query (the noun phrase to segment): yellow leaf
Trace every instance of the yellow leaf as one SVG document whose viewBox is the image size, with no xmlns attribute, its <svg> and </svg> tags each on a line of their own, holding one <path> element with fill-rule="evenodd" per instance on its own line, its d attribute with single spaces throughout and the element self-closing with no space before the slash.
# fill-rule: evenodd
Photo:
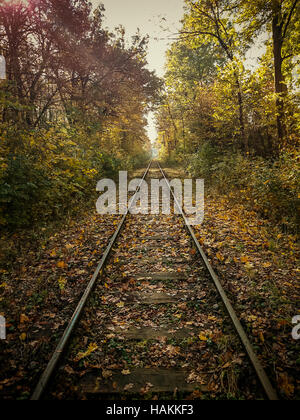
<svg viewBox="0 0 300 420">
<path fill-rule="evenodd" d="M 265 268 L 269 268 L 273 265 L 272 264 L 268 262 L 269 263 L 264 263 L 263 266 Z"/>
<path fill-rule="evenodd" d="M 218 253 L 217 252 L 216 256 L 219 261 L 223 262 L 224 260 L 224 258 L 222 254 Z"/>
<path fill-rule="evenodd" d="M 67 283 L 67 279 L 63 278 L 65 277 L 60 277 L 58 280 L 58 284 L 61 291 L 63 292 Z"/>
<path fill-rule="evenodd" d="M 253 269 L 254 267 L 252 263 L 247 263 L 246 265 L 245 263 L 245 267 L 249 270 Z"/>
<path fill-rule="evenodd" d="M 117 305 L 117 307 L 122 308 L 124 307 L 125 303 L 123 302 L 119 302 Z"/>
<path fill-rule="evenodd" d="M 24 324 L 25 322 L 29 322 L 29 319 L 25 314 L 21 314 L 20 319 L 20 324 Z"/>
<path fill-rule="evenodd" d="M 200 333 L 199 338 L 201 341 L 206 341 L 204 342 L 208 341 L 208 338 L 202 334 L 201 335 Z"/>
<path fill-rule="evenodd" d="M 22 333 L 19 338 L 20 338 L 21 341 L 25 341 L 27 337 L 27 334 L 26 333 Z"/>
<path fill-rule="evenodd" d="M 91 343 L 89 346 L 87 351 L 85 352 L 80 352 L 77 356 L 75 360 L 78 362 L 79 361 L 87 357 L 91 354 L 98 349 L 98 345 L 95 343 Z"/>
<path fill-rule="evenodd" d="M 123 370 L 122 373 L 124 375 L 130 375 L 131 371 L 130 373 L 130 370 Z"/>
<path fill-rule="evenodd" d="M 241 258 L 241 262 L 245 264 L 249 263 L 249 258 L 246 256 L 242 256 Z"/>
<path fill-rule="evenodd" d="M 58 268 L 62 268 L 63 269 L 67 267 L 67 264 L 63 261 L 61 261 L 57 263 L 57 266 Z"/>
</svg>

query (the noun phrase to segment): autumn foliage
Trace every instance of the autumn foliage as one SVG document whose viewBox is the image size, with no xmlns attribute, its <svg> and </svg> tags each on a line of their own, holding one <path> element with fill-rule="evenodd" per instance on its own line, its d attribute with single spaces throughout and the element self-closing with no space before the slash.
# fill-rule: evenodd
<svg viewBox="0 0 300 420">
<path fill-rule="evenodd" d="M 97 181 L 104 176 L 112 176 L 122 167 L 129 168 L 148 159 L 150 145 L 145 130 L 146 122 L 145 115 L 151 104 L 155 103 L 160 85 L 159 79 L 146 68 L 147 39 L 137 33 L 129 46 L 122 26 L 113 34 L 103 28 L 104 6 L 99 6 L 95 11 L 87 0 L 30 0 L 26 3 L 19 1 L 5 1 L 0 4 L 0 52 L 4 55 L 7 65 L 7 80 L 0 83 L 0 225 L 12 229 L 63 216 L 91 196 Z"/>
<path fill-rule="evenodd" d="M 286 230 L 297 231 L 299 223 L 299 76 L 296 71 L 299 60 L 299 2 L 290 0 L 270 1 L 222 0 L 218 1 L 204 0 L 192 1 L 186 0 L 184 17 L 178 38 L 170 47 L 167 55 L 165 97 L 157 115 L 157 124 L 159 131 L 158 146 L 164 159 L 169 162 L 180 162 L 185 164 L 191 175 L 205 178 L 207 184 L 217 188 L 218 192 L 232 193 L 236 200 L 242 200 Z M 262 56 L 257 62 L 257 55 Z"/>
</svg>

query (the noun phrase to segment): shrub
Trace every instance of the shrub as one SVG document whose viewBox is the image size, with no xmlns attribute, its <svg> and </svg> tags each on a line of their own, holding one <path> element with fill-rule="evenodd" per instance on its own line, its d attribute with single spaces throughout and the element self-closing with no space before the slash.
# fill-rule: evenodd
<svg viewBox="0 0 300 420">
<path fill-rule="evenodd" d="M 132 157 L 124 154 L 123 158 L 120 152 L 117 156 L 114 152 L 99 151 L 100 136 L 89 137 L 83 132 L 58 127 L 34 132 L 16 131 L 3 131 L 0 155 L 0 226 L 13 231 L 17 228 L 25 228 L 35 225 L 45 224 L 51 220 L 62 219 L 67 215 L 76 212 L 91 199 L 95 197 L 96 182 L 103 177 L 116 178 L 119 170 L 130 168 L 145 161 L 147 154 L 142 154 Z"/>
<path fill-rule="evenodd" d="M 240 154 L 224 152 L 224 154 L 218 154 L 211 143 L 206 143 L 199 152 L 190 156 L 187 168 L 192 176 L 204 178 L 207 186 L 213 188 L 219 193 L 234 193 L 237 200 L 242 200 L 253 208 L 258 212 L 268 218 L 273 222 L 280 225 L 285 230 L 294 232 L 298 232 L 299 226 L 299 198 L 300 172 L 299 163 L 294 153 L 290 152 L 283 152 L 279 159 L 274 162 L 257 158 L 245 157 Z"/>
</svg>

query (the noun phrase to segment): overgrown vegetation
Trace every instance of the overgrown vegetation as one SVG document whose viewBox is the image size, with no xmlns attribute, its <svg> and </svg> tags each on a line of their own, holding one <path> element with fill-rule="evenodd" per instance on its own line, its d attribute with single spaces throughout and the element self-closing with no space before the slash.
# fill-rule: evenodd
<svg viewBox="0 0 300 420">
<path fill-rule="evenodd" d="M 173 161 L 184 163 L 191 175 L 203 177 L 210 186 L 237 199 L 242 199 L 259 212 L 281 226 L 286 231 L 297 232 L 299 224 L 299 103 L 299 31 L 299 2 L 291 0 L 255 2 L 243 0 L 201 0 L 195 1 L 185 0 L 185 14 L 178 40 L 171 45 L 167 56 L 165 97 L 156 118 L 159 131 L 158 147 L 164 160 L 169 164 Z M 257 63 L 252 63 L 248 57 L 264 38 L 265 49 Z"/>
<path fill-rule="evenodd" d="M 188 170 L 192 175 L 203 178 L 207 181 L 208 185 L 213 186 L 217 193 L 230 195 L 235 200 L 241 200 L 259 213 L 282 227 L 283 231 L 288 232 L 297 231 L 299 224 L 299 214 L 298 209 L 299 199 L 297 194 L 300 180 L 299 170 L 295 164 L 296 156 L 292 153 L 282 153 L 279 159 L 275 161 L 265 160 L 261 157 L 249 158 L 244 156 L 240 153 L 225 153 L 221 155 L 218 152 L 210 143 L 205 143 L 199 152 L 190 156 L 189 160 L 186 164 Z"/>
<path fill-rule="evenodd" d="M 149 159 L 150 143 L 145 131 L 147 110 L 156 102 L 161 82 L 153 73 L 146 69 L 147 38 L 142 38 L 138 32 L 130 45 L 125 40 L 125 34 L 121 26 L 114 34 L 103 28 L 104 6 L 99 6 L 94 12 L 88 0 L 30 0 L 26 2 L 0 2 L 0 52 L 4 55 L 7 65 L 7 80 L 0 82 L 0 226 L 7 231 L 12 232 L 19 228 L 26 228 L 36 224 L 41 225 L 62 218 L 76 210 L 93 195 L 98 180 L 105 176 L 114 177 L 119 170 L 143 164 Z"/>
</svg>

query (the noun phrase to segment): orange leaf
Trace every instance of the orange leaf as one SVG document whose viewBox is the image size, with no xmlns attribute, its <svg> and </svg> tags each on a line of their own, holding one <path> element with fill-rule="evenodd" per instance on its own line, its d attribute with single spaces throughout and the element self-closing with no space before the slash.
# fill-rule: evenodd
<svg viewBox="0 0 300 420">
<path fill-rule="evenodd" d="M 62 268 L 63 269 L 67 267 L 67 264 L 63 261 L 61 261 L 57 263 L 57 266 L 58 268 Z"/>
<path fill-rule="evenodd" d="M 245 264 L 249 263 L 250 261 L 248 257 L 246 256 L 242 256 L 241 258 L 241 262 Z"/>
<path fill-rule="evenodd" d="M 217 252 L 216 256 L 219 261 L 223 262 L 224 260 L 224 258 L 222 254 L 218 253 Z"/>
</svg>

